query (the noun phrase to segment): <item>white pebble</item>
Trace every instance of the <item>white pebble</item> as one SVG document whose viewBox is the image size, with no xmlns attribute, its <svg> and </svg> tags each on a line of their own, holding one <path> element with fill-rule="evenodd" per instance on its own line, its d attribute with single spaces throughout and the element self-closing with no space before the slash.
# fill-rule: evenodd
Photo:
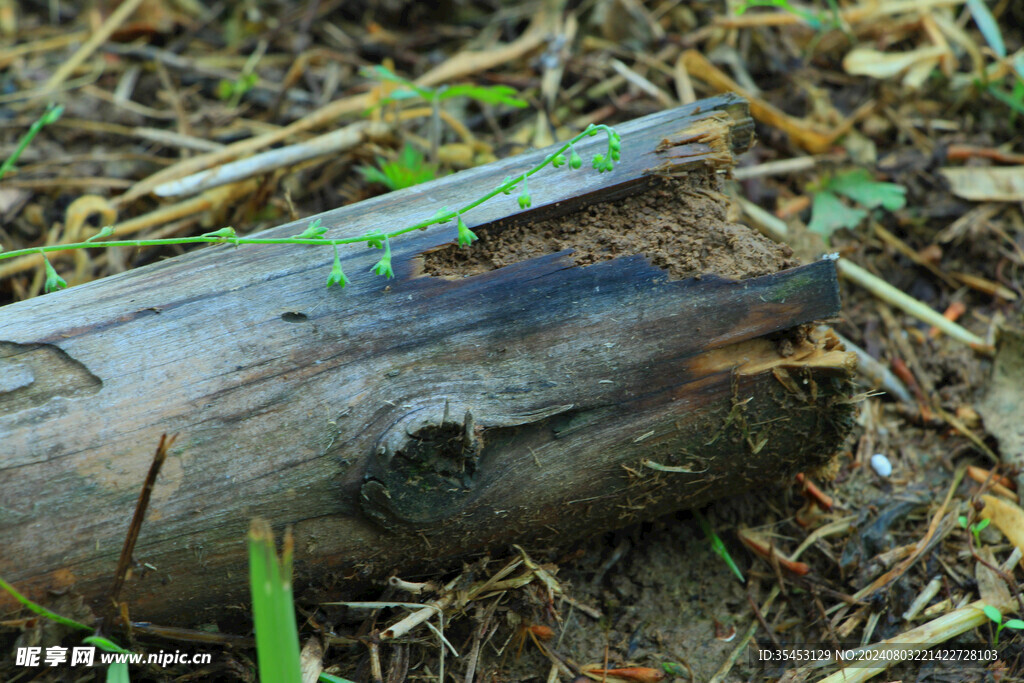
<svg viewBox="0 0 1024 683">
<path fill-rule="evenodd" d="M 871 466 L 880 477 L 886 478 L 890 476 L 892 472 L 892 466 L 889 460 L 885 455 L 879 453 L 873 455 L 870 460 Z"/>
</svg>

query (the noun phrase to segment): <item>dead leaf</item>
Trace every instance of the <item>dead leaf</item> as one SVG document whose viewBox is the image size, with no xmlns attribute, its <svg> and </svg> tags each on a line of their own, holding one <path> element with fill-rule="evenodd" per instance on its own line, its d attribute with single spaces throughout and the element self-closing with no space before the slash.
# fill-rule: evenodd
<svg viewBox="0 0 1024 683">
<path fill-rule="evenodd" d="M 928 46 L 906 52 L 890 53 L 862 47 L 856 48 L 847 54 L 843 61 L 843 66 L 847 73 L 854 75 L 861 75 L 881 79 L 890 78 L 896 76 L 920 62 L 933 62 L 945 55 L 947 49 L 940 46 Z"/>
<path fill-rule="evenodd" d="M 956 196 L 973 201 L 1005 201 L 1009 202 L 1024 201 L 1024 166 L 988 168 L 945 168 L 939 170 L 950 184 L 951 190 Z"/>
<path fill-rule="evenodd" d="M 987 604 L 993 605 L 1006 604 L 1013 600 L 1005 583 L 996 572 L 978 561 L 975 567 L 975 576 L 979 591 L 980 598 Z M 978 548 L 978 555 L 995 567 L 999 564 L 989 547 Z"/>
<path fill-rule="evenodd" d="M 985 506 L 979 515 L 984 519 L 991 519 L 993 525 L 1001 531 L 1014 546 L 1024 551 L 1024 511 L 1018 506 L 995 496 L 986 494 L 982 496 Z"/>
</svg>

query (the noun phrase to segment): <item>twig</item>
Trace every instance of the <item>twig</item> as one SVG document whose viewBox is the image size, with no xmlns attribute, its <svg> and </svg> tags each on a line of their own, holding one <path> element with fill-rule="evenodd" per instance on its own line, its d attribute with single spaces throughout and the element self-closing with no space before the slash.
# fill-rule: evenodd
<svg viewBox="0 0 1024 683">
<path fill-rule="evenodd" d="M 781 650 L 782 646 L 773 630 L 768 624 L 762 614 L 760 609 L 754 600 L 748 589 L 747 597 L 748 602 L 752 610 L 757 621 L 771 640 L 777 649 Z"/>
<path fill-rule="evenodd" d="M 71 58 L 64 62 L 50 78 L 36 96 L 48 94 L 59 87 L 70 74 L 76 69 L 103 43 L 120 27 L 141 4 L 143 0 L 125 0 L 108 18 L 99 29 L 92 34 L 87 42 L 80 47 Z"/>
<path fill-rule="evenodd" d="M 670 108 L 679 105 L 670 95 L 647 79 L 639 74 L 617 59 L 613 58 L 610 63 L 614 70 L 626 80 L 656 99 L 666 108 Z"/>
<path fill-rule="evenodd" d="M 864 600 L 902 576 L 923 554 L 943 537 L 953 528 L 951 522 L 954 516 L 946 517 L 945 514 L 954 493 L 962 480 L 967 467 L 961 467 L 956 472 L 943 502 L 932 518 L 925 536 L 919 540 L 910 556 L 903 560 L 899 565 L 877 578 L 870 584 L 856 593 L 853 597 L 857 600 Z M 947 523 L 943 524 L 944 518 Z"/>
<path fill-rule="evenodd" d="M 253 637 L 224 633 L 220 633 L 180 627 L 164 626 L 153 624 L 149 622 L 131 622 L 130 626 L 134 633 L 148 635 L 169 640 L 192 643 L 213 644 L 231 647 L 246 648 L 255 648 L 255 641 Z"/>
<path fill-rule="evenodd" d="M 380 659 L 380 648 L 376 632 L 371 635 L 368 645 L 369 654 L 370 658 L 371 674 L 374 683 L 383 683 L 383 674 Z"/>
<path fill-rule="evenodd" d="M 343 116 L 360 112 L 374 104 L 369 93 L 332 102 L 285 127 L 232 144 L 219 151 L 184 160 L 137 183 L 122 196 L 122 201 L 127 202 L 142 196 L 164 182 L 206 169 L 270 146 L 297 134 L 326 125 Z M 520 37 L 510 43 L 485 51 L 467 51 L 459 53 L 414 81 L 420 86 L 434 86 L 455 78 L 478 72 L 511 61 L 543 44 L 551 18 L 548 12 L 541 11 Z"/>
<path fill-rule="evenodd" d="M 757 630 L 759 623 L 756 618 L 751 623 L 726 660 L 709 680 L 708 683 L 720 683 L 725 680 L 738 659 L 748 646 Z M 761 610 L 761 614 L 766 614 L 770 608 L 775 599 L 780 593 L 780 588 L 776 585 L 772 589 Z"/>
<path fill-rule="evenodd" d="M 455 595 L 449 594 L 433 602 L 428 604 L 421 609 L 411 614 L 386 630 L 381 635 L 381 639 L 391 640 L 396 639 L 401 637 L 420 624 L 425 622 L 433 616 L 443 614 L 443 610 L 452 604 Z"/>
<path fill-rule="evenodd" d="M 166 434 L 162 434 L 137 502 L 133 516 L 126 535 L 116 570 L 114 583 L 111 588 L 107 606 L 108 610 L 115 610 L 118 603 L 119 596 L 131 564 L 133 552 L 141 529 L 155 483 L 169 450 L 178 436 L 173 434 L 169 439 Z"/>
<path fill-rule="evenodd" d="M 898 400 L 910 406 L 915 406 L 914 400 L 905 386 L 890 370 L 864 350 L 834 330 L 833 331 L 848 351 L 855 353 L 857 357 L 857 369 L 873 386 L 881 388 Z"/>
<path fill-rule="evenodd" d="M 967 344 L 976 351 L 990 355 L 994 353 L 994 348 L 972 333 L 946 318 L 926 305 L 901 291 L 845 258 L 836 258 L 836 266 L 839 274 L 866 289 L 874 295 L 920 320 L 937 328 L 949 336 Z M 737 200 L 743 209 L 754 222 L 759 230 L 775 241 L 786 241 L 788 227 L 784 222 L 745 199 L 737 197 Z"/>
<path fill-rule="evenodd" d="M 192 194 L 222 185 L 235 182 L 320 156 L 349 150 L 367 140 L 378 140 L 390 134 L 390 127 L 382 123 L 361 121 L 323 135 L 292 145 L 258 154 L 159 185 L 152 191 L 159 197 L 175 197 Z"/>
<path fill-rule="evenodd" d="M 885 671 L 887 667 L 913 656 L 914 651 L 939 645 L 959 635 L 990 621 L 982 610 L 988 604 L 983 600 L 978 600 L 964 607 L 955 610 L 932 621 L 894 637 L 869 646 L 864 650 L 868 651 L 885 650 L 890 656 L 884 660 L 885 666 L 860 666 L 848 667 L 823 679 L 820 683 L 861 683 Z M 1003 611 L 1008 605 L 995 605 Z"/>
<path fill-rule="evenodd" d="M 870 18 L 881 18 L 885 16 L 892 16 L 908 12 L 921 13 L 934 7 L 954 6 L 963 4 L 965 0 L 897 0 L 886 3 L 867 3 L 840 11 L 840 17 L 844 22 L 853 23 Z M 728 15 L 715 18 L 714 25 L 726 28 L 741 28 L 767 26 L 788 26 L 803 23 L 804 19 L 793 13 L 780 11 L 778 12 L 762 13 L 733 16 Z"/>
<path fill-rule="evenodd" d="M 836 264 L 839 274 L 866 289 L 873 294 L 910 315 L 937 328 L 949 336 L 967 344 L 976 351 L 990 355 L 994 353 L 994 348 L 986 343 L 980 338 L 959 325 L 948 320 L 936 311 L 877 277 L 847 259 L 838 258 Z"/>
</svg>

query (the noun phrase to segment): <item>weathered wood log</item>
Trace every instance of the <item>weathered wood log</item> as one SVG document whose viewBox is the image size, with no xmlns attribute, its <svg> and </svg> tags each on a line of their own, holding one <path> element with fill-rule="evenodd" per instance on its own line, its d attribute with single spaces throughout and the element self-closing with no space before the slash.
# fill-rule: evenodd
<svg viewBox="0 0 1024 683">
<path fill-rule="evenodd" d="M 295 528 L 299 582 L 327 569 L 354 582 L 516 542 L 564 540 L 733 493 L 826 462 L 850 426 L 849 359 L 829 336 L 813 337 L 808 323 L 837 315 L 840 303 L 831 260 L 774 272 L 791 263 L 773 247 L 725 221 L 715 179 L 751 141 L 752 125 L 742 99 L 726 95 L 621 125 L 623 159 L 611 175 L 550 169 L 530 183 L 535 208 L 521 212 L 513 199 L 497 199 L 465 215 L 482 242 L 462 252 L 452 247 L 454 229 L 435 228 L 393 243 L 396 278 L 387 285 L 367 272 L 380 253 L 362 248 L 343 249 L 343 265 L 354 281 L 345 291 L 323 287 L 332 254 L 295 247 L 216 247 L 0 309 L 0 575 L 37 599 L 48 589 L 73 588 L 97 605 L 110 583 L 136 497 L 161 432 L 180 434 L 155 490 L 134 558 L 152 569 L 130 579 L 123 594 L 136 618 L 195 623 L 194 608 L 222 606 L 247 594 L 244 536 L 252 515 Z M 362 235 L 382 223 L 409 224 L 486 190 L 544 158 L 543 150 L 322 214 L 331 235 Z M 692 250 L 723 252 L 736 268 L 709 268 L 677 251 L 684 222 L 702 227 Z M 530 257 L 539 245 L 577 244 L 577 248 L 505 264 L 512 253 Z M 595 238 L 586 226 L 591 218 L 619 224 Z M 305 220 L 269 231 L 268 236 L 294 235 L 310 222 Z M 702 276 L 711 269 L 746 280 Z M 585 156 L 603 142 L 578 145 Z"/>
</svg>

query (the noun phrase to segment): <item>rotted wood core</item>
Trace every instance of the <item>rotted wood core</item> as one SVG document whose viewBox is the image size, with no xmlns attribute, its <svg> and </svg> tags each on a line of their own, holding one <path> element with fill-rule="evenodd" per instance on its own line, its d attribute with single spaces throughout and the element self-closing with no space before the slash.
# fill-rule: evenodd
<svg viewBox="0 0 1024 683">
<path fill-rule="evenodd" d="M 712 274 L 731 279 L 744 279 L 772 273 L 800 265 L 787 245 L 776 243 L 745 226 L 727 220 L 728 198 L 721 193 L 721 175 L 713 169 L 703 168 L 667 175 L 651 175 L 642 192 L 616 200 L 587 205 L 568 215 L 541 220 L 520 218 L 506 219 L 484 225 L 474 230 L 480 239 L 469 249 L 447 244 L 424 254 L 423 272 L 430 275 L 454 279 L 471 276 L 544 255 L 570 250 L 573 264 L 584 266 L 624 256 L 641 254 L 675 281 Z"/>
</svg>

